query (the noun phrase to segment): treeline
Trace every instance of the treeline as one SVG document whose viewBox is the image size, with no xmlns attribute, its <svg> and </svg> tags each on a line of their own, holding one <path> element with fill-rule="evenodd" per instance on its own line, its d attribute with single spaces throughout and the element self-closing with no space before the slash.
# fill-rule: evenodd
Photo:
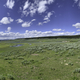
<svg viewBox="0 0 80 80">
<path fill-rule="evenodd" d="M 52 39 L 65 38 L 69 38 L 67 39 L 71 38 L 69 39 L 74 38 L 80 38 L 80 35 L 71 35 L 69 36 L 52 36 L 42 37 L 38 37 L 26 38 L 24 39 Z"/>
</svg>

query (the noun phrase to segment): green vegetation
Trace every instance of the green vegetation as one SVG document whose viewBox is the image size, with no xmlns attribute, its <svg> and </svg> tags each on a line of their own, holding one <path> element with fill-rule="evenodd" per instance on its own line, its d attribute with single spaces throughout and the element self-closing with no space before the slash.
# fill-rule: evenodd
<svg viewBox="0 0 80 80">
<path fill-rule="evenodd" d="M 73 39 L 75 38 L 69 39 L 71 38 L 63 38 L 57 37 L 56 39 L 54 38 L 43 38 L 23 39 L 10 40 L 4 41 L 0 41 L 0 80 L 80 80 L 80 40 L 79 38 Z M 21 46 L 16 47 L 16 45 L 18 45 L 20 44 Z"/>
</svg>

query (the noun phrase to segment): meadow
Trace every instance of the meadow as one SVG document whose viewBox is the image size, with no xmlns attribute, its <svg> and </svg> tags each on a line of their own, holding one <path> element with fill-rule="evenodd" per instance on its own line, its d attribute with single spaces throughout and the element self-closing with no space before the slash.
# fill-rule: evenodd
<svg viewBox="0 0 80 80">
<path fill-rule="evenodd" d="M 55 39 L 20 39 L 12 40 L 0 41 L 0 80 L 80 80 L 80 40 L 79 38 L 75 39 L 59 38 Z M 16 46 L 19 45 L 21 46 Z"/>
</svg>

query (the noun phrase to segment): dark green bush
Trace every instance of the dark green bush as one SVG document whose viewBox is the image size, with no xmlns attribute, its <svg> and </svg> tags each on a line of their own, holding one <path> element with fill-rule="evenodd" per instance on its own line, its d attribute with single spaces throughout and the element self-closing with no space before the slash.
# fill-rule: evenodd
<svg viewBox="0 0 80 80">
<path fill-rule="evenodd" d="M 73 72 L 74 73 L 80 73 L 80 68 L 76 68 Z"/>
<path fill-rule="evenodd" d="M 11 60 L 13 58 L 5 57 L 4 60 Z"/>
<path fill-rule="evenodd" d="M 22 65 L 26 65 L 30 64 L 30 62 L 26 60 L 24 60 L 23 62 L 22 60 Z"/>
<path fill-rule="evenodd" d="M 6 78 L 2 75 L 0 75 L 0 80 L 6 80 Z"/>
<path fill-rule="evenodd" d="M 67 64 L 73 66 L 73 63 L 70 62 Z"/>
<path fill-rule="evenodd" d="M 14 62 L 12 61 L 8 61 L 9 64 L 12 64 Z"/>
<path fill-rule="evenodd" d="M 14 76 L 10 74 L 7 74 L 8 79 L 11 80 L 15 80 Z"/>
<path fill-rule="evenodd" d="M 80 56 L 78 56 L 78 59 L 80 59 Z"/>
<path fill-rule="evenodd" d="M 72 80 L 79 80 L 79 78 L 75 77 L 73 77 Z"/>
</svg>

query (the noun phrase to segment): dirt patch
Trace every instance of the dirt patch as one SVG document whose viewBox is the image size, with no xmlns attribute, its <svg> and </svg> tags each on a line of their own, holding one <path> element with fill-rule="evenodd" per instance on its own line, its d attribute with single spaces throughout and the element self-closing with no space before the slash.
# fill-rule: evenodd
<svg viewBox="0 0 80 80">
<path fill-rule="evenodd" d="M 68 65 L 68 63 L 65 63 L 65 65 Z"/>
</svg>

